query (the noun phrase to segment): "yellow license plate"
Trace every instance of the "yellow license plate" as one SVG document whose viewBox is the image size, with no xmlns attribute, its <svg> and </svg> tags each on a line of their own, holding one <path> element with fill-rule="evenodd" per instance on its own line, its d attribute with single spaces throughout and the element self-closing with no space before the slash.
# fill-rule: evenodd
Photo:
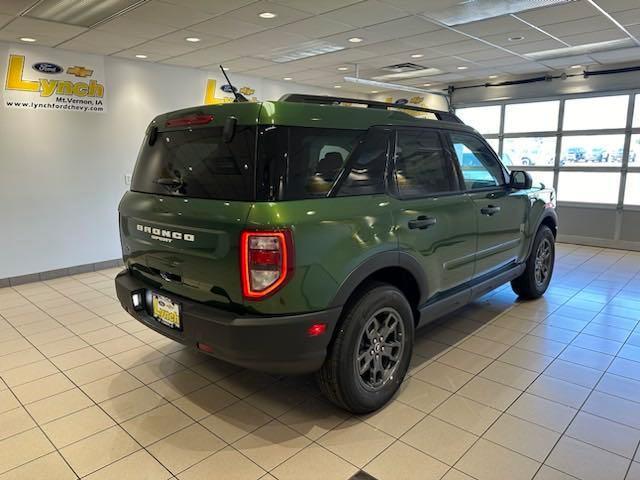
<svg viewBox="0 0 640 480">
<path fill-rule="evenodd" d="M 152 292 L 152 298 L 153 316 L 162 323 L 172 328 L 179 329 L 181 328 L 180 310 L 179 305 L 168 298 Z"/>
</svg>

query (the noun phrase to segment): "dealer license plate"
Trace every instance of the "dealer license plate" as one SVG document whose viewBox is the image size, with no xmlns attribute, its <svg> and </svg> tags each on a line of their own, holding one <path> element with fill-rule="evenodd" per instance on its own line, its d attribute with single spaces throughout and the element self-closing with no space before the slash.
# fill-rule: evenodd
<svg viewBox="0 0 640 480">
<path fill-rule="evenodd" d="M 171 299 L 155 293 L 152 293 L 152 304 L 153 316 L 160 322 L 172 328 L 181 329 L 180 307 L 178 303 L 173 302 Z"/>
</svg>

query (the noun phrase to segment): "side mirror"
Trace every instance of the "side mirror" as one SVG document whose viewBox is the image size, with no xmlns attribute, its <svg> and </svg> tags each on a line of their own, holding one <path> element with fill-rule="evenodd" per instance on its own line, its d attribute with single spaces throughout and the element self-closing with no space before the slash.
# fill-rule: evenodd
<svg viewBox="0 0 640 480">
<path fill-rule="evenodd" d="M 230 143 L 233 139 L 235 134 L 237 121 L 236 117 L 231 116 L 226 118 L 223 129 L 223 141 L 226 143 Z"/>
<path fill-rule="evenodd" d="M 510 184 L 511 188 L 519 190 L 531 189 L 533 181 L 531 176 L 528 172 L 520 170 L 515 170 L 510 172 Z"/>
</svg>

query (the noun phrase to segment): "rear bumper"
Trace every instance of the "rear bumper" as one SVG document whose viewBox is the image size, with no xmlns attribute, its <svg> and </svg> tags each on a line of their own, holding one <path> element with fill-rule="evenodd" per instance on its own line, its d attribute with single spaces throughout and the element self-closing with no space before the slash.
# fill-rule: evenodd
<svg viewBox="0 0 640 480">
<path fill-rule="evenodd" d="M 148 300 L 151 287 L 125 269 L 115 279 L 117 296 L 124 309 L 136 319 L 150 328 L 178 342 L 196 348 L 197 343 L 204 343 L 212 348 L 210 355 L 233 364 L 252 369 L 281 374 L 296 374 L 317 371 L 323 363 L 332 334 L 341 312 L 340 307 L 318 312 L 273 317 L 245 316 L 213 307 L 162 291 L 157 292 L 180 303 L 182 330 L 173 329 L 162 324 L 154 319 L 146 308 L 137 310 L 133 307 L 132 292 L 142 292 Z M 310 326 L 317 323 L 324 323 L 328 326 L 324 334 L 313 337 L 308 335 L 307 330 Z M 144 301 L 147 306 L 151 301 Z"/>
</svg>

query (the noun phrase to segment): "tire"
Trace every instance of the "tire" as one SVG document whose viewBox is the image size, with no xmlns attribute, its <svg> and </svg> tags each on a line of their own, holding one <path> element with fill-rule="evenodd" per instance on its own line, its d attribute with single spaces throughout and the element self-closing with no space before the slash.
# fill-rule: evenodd
<svg viewBox="0 0 640 480">
<path fill-rule="evenodd" d="M 511 282 L 512 289 L 521 299 L 535 299 L 540 297 L 546 292 L 552 277 L 555 258 L 555 238 L 550 228 L 543 224 L 539 229 L 536 234 L 531 252 L 526 262 L 526 267 L 523 273 Z M 536 263 L 540 263 L 540 271 L 536 272 Z"/>
<path fill-rule="evenodd" d="M 388 284 L 377 282 L 373 282 L 365 287 L 345 306 L 342 319 L 323 365 L 316 377 L 319 386 L 324 395 L 335 404 L 348 411 L 357 414 L 369 413 L 382 407 L 391 399 L 398 389 L 406 374 L 411 359 L 414 336 L 414 326 L 412 309 L 404 294 L 398 289 Z M 379 342 L 380 338 L 376 332 L 380 335 L 388 334 L 385 343 L 374 344 L 372 338 Z M 359 365 L 370 367 L 362 374 L 357 370 Z M 395 329 L 389 330 L 382 327 L 394 324 L 394 319 L 397 324 Z M 374 365 L 383 367 L 382 371 L 373 369 Z M 394 363 L 392 358 L 394 353 L 397 358 Z M 363 360 L 358 365 L 358 356 Z M 374 355 L 378 355 L 379 361 L 374 359 Z M 373 329 L 380 326 L 380 331 Z"/>
</svg>

